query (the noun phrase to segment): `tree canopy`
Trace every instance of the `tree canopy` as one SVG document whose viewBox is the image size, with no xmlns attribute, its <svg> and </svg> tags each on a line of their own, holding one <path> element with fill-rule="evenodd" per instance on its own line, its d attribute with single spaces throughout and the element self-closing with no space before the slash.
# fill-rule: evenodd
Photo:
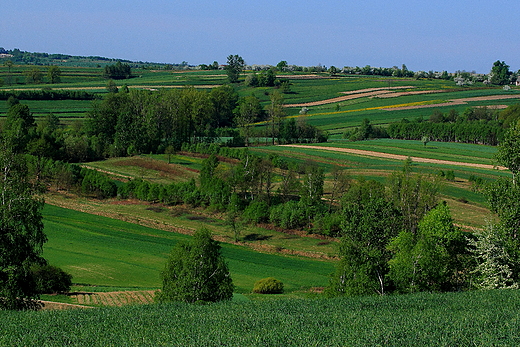
<svg viewBox="0 0 520 347">
<path fill-rule="evenodd" d="M 112 65 L 108 65 L 104 67 L 103 77 L 109 79 L 127 79 L 131 77 L 132 76 L 131 69 L 130 65 L 126 63 L 121 63 L 119 60 L 116 64 Z"/>
<path fill-rule="evenodd" d="M 243 69 L 245 65 L 245 62 L 241 56 L 237 55 L 229 55 L 227 58 L 227 64 L 225 68 L 227 74 L 230 82 L 233 83 L 237 83 L 239 79 L 239 76 Z"/>
<path fill-rule="evenodd" d="M 36 189 L 28 178 L 26 164 L 23 156 L 14 153 L 7 142 L 1 140 L 0 145 L 0 274 L 0 308 L 7 309 L 25 309 L 35 307 L 38 295 L 31 272 L 31 266 L 38 263 L 43 264 L 42 248 L 46 238 L 43 229 L 41 210 L 43 206 L 43 199 L 35 197 Z"/>
<path fill-rule="evenodd" d="M 202 301 L 213 302 L 231 299 L 234 288 L 227 264 L 221 254 L 221 247 L 218 242 L 212 239 L 210 231 L 206 229 L 201 229 L 195 232 L 192 242 L 180 242 L 173 248 L 166 265 L 165 269 L 162 273 L 162 291 L 158 293 L 158 302 L 180 301 L 191 303 Z"/>
<path fill-rule="evenodd" d="M 509 65 L 508 65 L 503 61 L 501 61 L 497 60 L 493 65 L 490 75 L 491 75 L 491 83 L 493 84 L 500 85 L 504 85 L 509 83 L 509 80 L 511 73 L 509 69 Z"/>
</svg>

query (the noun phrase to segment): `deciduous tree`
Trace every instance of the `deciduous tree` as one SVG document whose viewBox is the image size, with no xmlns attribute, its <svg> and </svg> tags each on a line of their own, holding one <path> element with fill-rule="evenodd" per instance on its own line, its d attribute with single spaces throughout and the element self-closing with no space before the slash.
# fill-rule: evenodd
<svg viewBox="0 0 520 347">
<path fill-rule="evenodd" d="M 51 66 L 48 68 L 47 77 L 48 79 L 51 84 L 60 83 L 61 81 L 61 73 L 62 73 L 58 66 Z"/>
<path fill-rule="evenodd" d="M 408 230 L 401 231 L 398 236 L 391 241 L 388 247 L 394 254 L 389 263 L 390 269 L 389 276 L 400 292 L 433 291 L 455 290 L 461 284 L 460 276 L 463 269 L 461 258 L 466 251 L 467 240 L 463 234 L 453 223 L 448 206 L 442 203 L 427 213 L 420 222 L 415 233 Z"/>
<path fill-rule="evenodd" d="M 390 239 L 396 236 L 402 225 L 400 214 L 385 197 L 385 186 L 375 181 L 361 181 L 352 187 L 343 197 L 341 217 L 343 221 L 341 228 L 342 237 L 340 247 L 340 253 L 341 259 L 327 289 L 327 293 L 332 296 L 347 295 L 357 295 L 378 294 L 382 295 L 386 292 L 388 285 L 386 276 L 388 272 L 388 261 L 391 257 L 391 253 L 386 249 Z"/>
<path fill-rule="evenodd" d="M 158 302 L 181 301 L 191 303 L 200 301 L 213 302 L 231 299 L 233 294 L 233 283 L 226 263 L 221 254 L 221 247 L 218 242 L 212 239 L 211 234 L 208 229 L 201 229 L 195 232 L 192 243 L 179 242 L 173 249 L 168 259 L 165 269 L 162 273 L 162 290 L 158 293 L 157 298 Z"/>
<path fill-rule="evenodd" d="M 245 62 L 241 56 L 237 55 L 229 55 L 227 58 L 227 64 L 225 68 L 230 83 L 237 83 L 239 79 L 239 76 L 243 69 L 245 65 Z"/>
<path fill-rule="evenodd" d="M 504 61 L 500 61 L 498 60 L 494 63 L 490 73 L 491 77 L 491 83 L 498 85 L 504 85 L 509 83 L 509 77 L 511 74 L 509 67 Z"/>
</svg>

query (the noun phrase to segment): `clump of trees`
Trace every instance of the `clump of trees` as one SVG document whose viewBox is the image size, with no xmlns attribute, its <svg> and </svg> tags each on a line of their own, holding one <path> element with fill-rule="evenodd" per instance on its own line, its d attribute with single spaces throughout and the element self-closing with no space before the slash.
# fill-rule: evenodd
<svg viewBox="0 0 520 347">
<path fill-rule="evenodd" d="M 128 79 L 132 77 L 132 74 L 130 65 L 126 63 L 121 63 L 123 62 L 119 61 L 112 65 L 106 65 L 104 68 L 103 73 L 103 77 L 107 79 L 113 79 L 117 80 L 122 79 Z"/>
<path fill-rule="evenodd" d="M 438 111 L 434 111 L 426 121 L 421 118 L 411 121 L 404 119 L 400 122 L 396 123 L 391 123 L 386 130 L 389 137 L 392 138 L 414 140 L 420 140 L 426 136 L 432 141 L 474 143 L 492 145 L 497 145 L 502 138 L 505 131 L 501 120 L 497 111 L 486 107 L 480 108 L 468 108 L 460 115 L 455 109 L 445 113 Z"/>
<path fill-rule="evenodd" d="M 422 117 L 412 120 L 404 119 L 399 122 L 392 123 L 385 128 L 372 125 L 368 119 L 364 119 L 359 127 L 344 132 L 343 137 L 352 141 L 356 141 L 377 138 L 390 138 L 410 140 L 418 140 L 426 144 L 430 141 L 470 143 L 492 145 L 496 146 L 501 142 L 508 127 L 517 122 L 520 117 L 520 104 L 514 104 L 501 111 L 488 107 L 468 108 L 461 113 L 454 109 L 444 113 L 436 109 L 426 120 Z"/>
</svg>

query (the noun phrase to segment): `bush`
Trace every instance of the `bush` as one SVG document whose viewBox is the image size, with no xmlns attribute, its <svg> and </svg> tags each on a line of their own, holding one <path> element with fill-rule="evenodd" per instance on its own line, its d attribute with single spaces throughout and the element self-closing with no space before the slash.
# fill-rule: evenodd
<svg viewBox="0 0 520 347">
<path fill-rule="evenodd" d="M 47 294 L 67 292 L 69 291 L 72 284 L 72 276 L 64 271 L 60 268 L 55 266 L 49 265 L 34 265 L 31 269 L 37 292 L 41 294 Z"/>
<path fill-rule="evenodd" d="M 272 277 L 268 277 L 260 280 L 256 282 L 253 289 L 253 293 L 264 294 L 279 294 L 283 293 L 284 289 L 284 286 L 282 282 Z"/>
<path fill-rule="evenodd" d="M 245 209 L 243 215 L 244 220 L 255 223 L 260 223 L 267 222 L 269 218 L 269 208 L 268 204 L 264 201 L 255 201 L 248 205 Z"/>
</svg>

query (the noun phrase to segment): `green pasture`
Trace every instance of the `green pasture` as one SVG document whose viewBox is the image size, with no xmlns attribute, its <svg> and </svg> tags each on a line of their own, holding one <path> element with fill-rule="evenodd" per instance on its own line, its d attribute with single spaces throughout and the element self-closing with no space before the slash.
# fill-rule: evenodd
<svg viewBox="0 0 520 347">
<path fill-rule="evenodd" d="M 228 302 L 204 305 L 178 303 L 172 304 L 98 308 L 86 310 L 23 312 L 0 311 L 0 345 L 5 346 L 223 346 L 400 346 L 518 346 L 520 342 L 520 292 L 516 290 L 488 290 L 480 291 L 436 294 L 426 293 L 404 295 L 327 299 L 289 299 L 257 301 Z"/>
<path fill-rule="evenodd" d="M 92 103 L 90 100 L 55 100 L 51 101 L 39 100 L 23 100 L 20 102 L 28 106 L 35 117 L 44 117 L 51 113 L 61 118 L 84 118 L 86 113 L 90 110 Z M 0 102 L 0 116 L 7 114 L 8 107 L 7 102 Z"/>
<path fill-rule="evenodd" d="M 92 215 L 50 205 L 46 205 L 43 211 L 45 227 L 48 240 L 44 247 L 44 256 L 51 264 L 62 267 L 66 271 L 72 274 L 74 283 L 96 286 L 126 288 L 159 288 L 161 284 L 159 275 L 165 264 L 168 254 L 175 243 L 182 240 L 188 240 L 190 236 L 150 228 L 109 218 Z M 249 293 L 256 281 L 262 278 L 273 276 L 284 282 L 287 292 L 293 292 L 328 285 L 328 274 L 334 271 L 334 263 L 293 257 L 260 253 L 244 247 L 223 243 L 223 254 L 228 262 L 237 293 Z"/>
</svg>

